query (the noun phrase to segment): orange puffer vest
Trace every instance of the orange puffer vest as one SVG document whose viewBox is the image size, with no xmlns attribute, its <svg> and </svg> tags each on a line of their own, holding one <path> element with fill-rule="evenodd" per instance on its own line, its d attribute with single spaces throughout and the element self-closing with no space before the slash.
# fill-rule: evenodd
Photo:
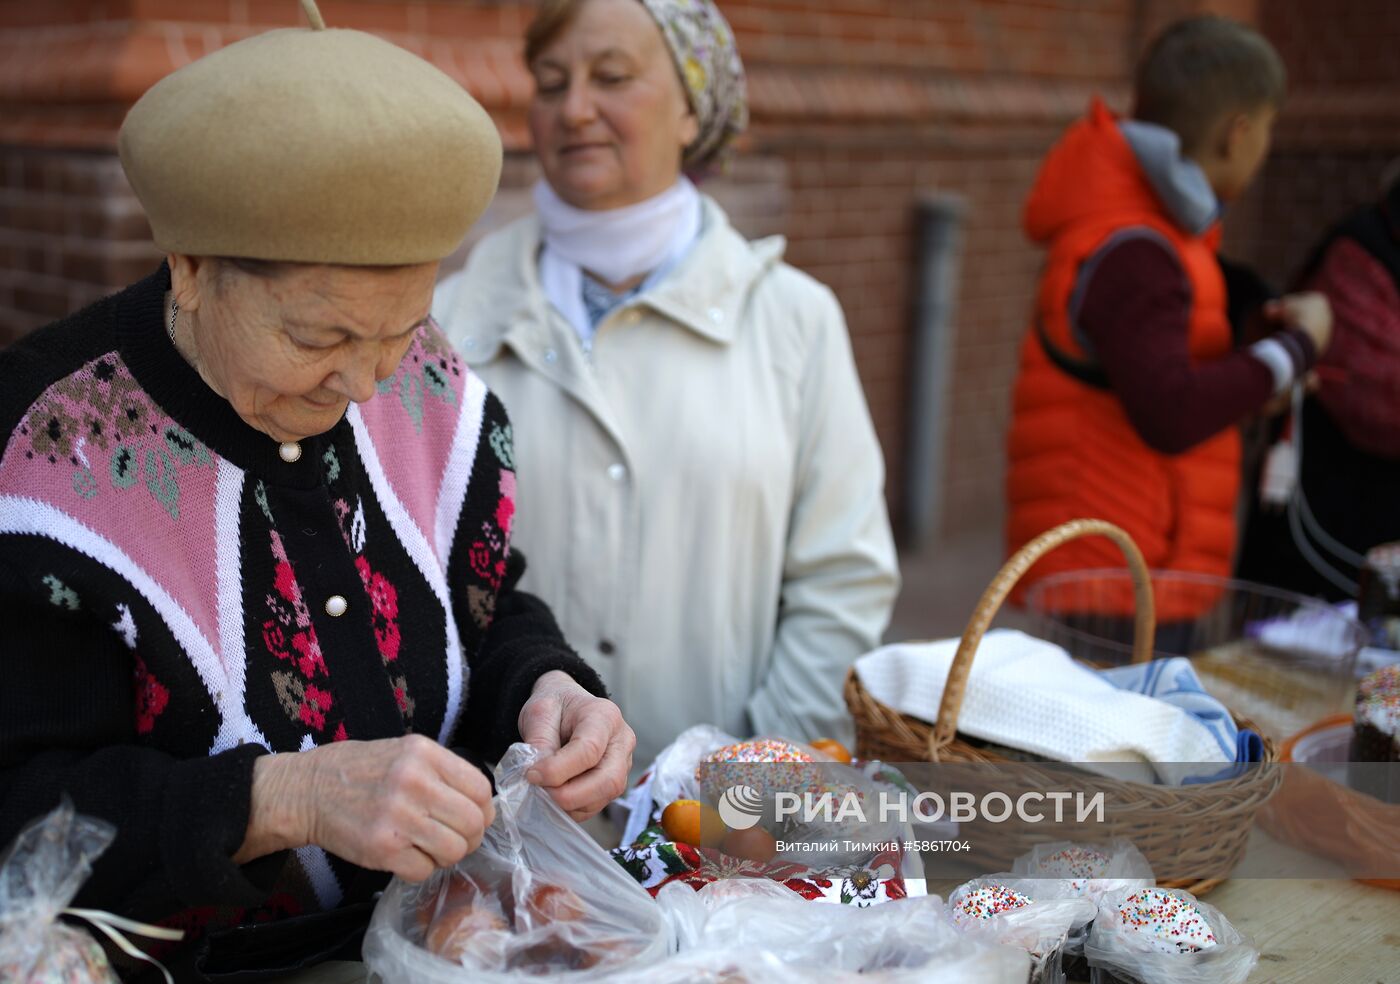
<svg viewBox="0 0 1400 984">
<path fill-rule="evenodd" d="M 1023 343 L 1009 438 L 1007 539 L 1011 550 L 1064 521 L 1084 517 L 1105 519 L 1124 528 L 1137 541 L 1150 567 L 1229 575 L 1236 536 L 1235 512 L 1241 453 L 1238 431 L 1232 427 L 1179 455 L 1155 452 L 1137 435 L 1115 393 L 1079 380 L 1051 361 L 1040 335 L 1069 360 L 1087 360 L 1070 322 L 1070 303 L 1080 268 L 1115 232 L 1144 227 L 1173 247 L 1190 283 L 1189 353 L 1195 363 L 1220 358 L 1232 349 L 1224 285 L 1214 253 L 1220 237 L 1218 225 L 1196 237 L 1176 225 L 1161 205 L 1110 111 L 1095 99 L 1087 118 L 1072 127 L 1046 158 L 1026 208 L 1024 223 L 1030 239 L 1048 246 L 1032 327 Z M 1049 554 L 1022 580 L 1018 597 L 1034 582 L 1056 572 L 1123 566 L 1123 558 L 1109 541 L 1093 538 L 1073 542 Z M 1194 618 L 1214 601 L 1214 591 L 1163 600 L 1158 615 L 1161 621 Z M 1095 609 L 1101 614 L 1129 614 L 1132 602 L 1126 595 L 1101 598 Z"/>
</svg>

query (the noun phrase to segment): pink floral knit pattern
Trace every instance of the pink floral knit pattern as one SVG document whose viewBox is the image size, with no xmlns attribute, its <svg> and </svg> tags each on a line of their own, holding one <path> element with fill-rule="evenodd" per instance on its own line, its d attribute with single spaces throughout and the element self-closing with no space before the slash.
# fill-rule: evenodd
<svg viewBox="0 0 1400 984">
<path fill-rule="evenodd" d="M 327 730 L 327 716 L 335 705 L 328 672 L 311 617 L 279 534 L 270 530 L 271 549 L 276 563 L 273 588 L 265 597 L 268 615 L 263 624 L 263 641 L 268 651 L 291 668 L 273 672 L 273 680 L 279 701 L 290 718 L 320 734 Z M 340 722 L 333 732 L 334 741 L 347 738 L 344 723 Z"/>
</svg>

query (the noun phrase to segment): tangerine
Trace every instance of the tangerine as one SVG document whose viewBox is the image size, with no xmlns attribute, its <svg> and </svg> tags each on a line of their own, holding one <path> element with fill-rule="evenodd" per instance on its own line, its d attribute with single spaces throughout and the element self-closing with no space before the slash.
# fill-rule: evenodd
<svg viewBox="0 0 1400 984">
<path fill-rule="evenodd" d="M 670 803 L 663 812 L 661 822 L 665 835 L 673 841 L 694 846 L 714 847 L 719 845 L 725 835 L 727 828 L 717 811 L 706 803 L 691 799 L 681 799 Z"/>
<path fill-rule="evenodd" d="M 852 760 L 852 754 L 842 743 L 834 739 L 826 738 L 818 738 L 809 743 L 811 748 L 827 756 L 835 761 L 849 764 Z"/>
</svg>

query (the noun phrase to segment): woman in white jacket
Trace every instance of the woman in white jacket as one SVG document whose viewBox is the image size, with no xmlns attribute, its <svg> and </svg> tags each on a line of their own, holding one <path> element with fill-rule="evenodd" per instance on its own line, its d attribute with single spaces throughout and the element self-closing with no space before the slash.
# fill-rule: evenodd
<svg viewBox="0 0 1400 984">
<path fill-rule="evenodd" d="M 683 175 L 712 167 L 747 121 L 743 73 L 731 31 L 711 0 L 545 0 L 527 36 L 526 57 L 537 85 L 529 124 L 545 177 L 535 190 L 537 213 L 481 241 L 462 270 L 439 284 L 433 313 L 466 358 L 511 409 L 520 482 L 521 547 L 531 558 L 528 587 L 550 603 L 567 637 L 599 672 L 638 736 L 635 764 L 643 768 L 680 730 L 710 722 L 732 733 L 851 739 L 841 688 L 854 657 L 878 644 L 898 588 L 896 561 L 883 496 L 883 461 L 855 370 L 842 312 L 831 290 L 782 262 L 781 237 L 750 243 L 733 231 L 724 212 Z"/>
</svg>

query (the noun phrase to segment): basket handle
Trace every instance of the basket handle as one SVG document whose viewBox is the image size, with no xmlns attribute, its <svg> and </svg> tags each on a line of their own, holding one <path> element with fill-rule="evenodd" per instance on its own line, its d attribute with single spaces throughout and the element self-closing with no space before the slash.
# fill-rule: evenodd
<svg viewBox="0 0 1400 984">
<path fill-rule="evenodd" d="M 929 761 L 939 761 L 938 752 L 953 740 L 974 656 L 986 632 L 1005 599 L 1025 573 L 1043 556 L 1063 544 L 1082 537 L 1100 535 L 1112 540 L 1124 554 L 1132 580 L 1136 605 L 1133 663 L 1147 662 L 1152 656 L 1155 629 L 1155 610 L 1149 569 L 1138 547 L 1124 530 L 1103 520 L 1079 519 L 1062 524 L 1027 543 L 1006 562 L 983 593 L 962 637 L 949 671 L 935 725 L 929 736 Z"/>
</svg>

